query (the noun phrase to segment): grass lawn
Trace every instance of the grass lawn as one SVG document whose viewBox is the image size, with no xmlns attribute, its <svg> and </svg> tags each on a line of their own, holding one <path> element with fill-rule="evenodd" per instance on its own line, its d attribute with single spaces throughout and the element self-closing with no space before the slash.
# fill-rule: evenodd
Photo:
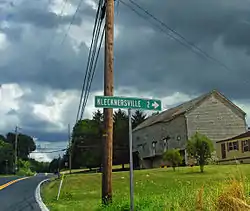
<svg viewBox="0 0 250 211">
<path fill-rule="evenodd" d="M 225 186 L 231 183 L 230 179 L 235 178 L 240 178 L 241 174 L 245 177 L 244 181 L 245 185 L 245 193 L 249 195 L 250 165 L 230 165 L 206 166 L 203 174 L 199 172 L 199 167 L 185 167 L 176 169 L 176 172 L 173 172 L 172 168 L 164 169 L 140 170 L 134 172 L 135 190 L 135 210 L 151 211 L 176 210 L 198 210 L 197 204 L 204 204 L 202 210 L 214 210 L 214 205 L 219 196 L 224 190 Z M 101 202 L 101 174 L 88 174 L 66 175 L 62 189 L 60 199 L 56 202 L 56 197 L 59 185 L 59 180 L 55 180 L 42 187 L 42 196 L 46 205 L 53 211 L 80 211 L 84 210 L 89 211 L 99 210 L 112 211 L 122 211 L 129 210 L 129 172 L 118 172 L 113 174 L 113 204 L 109 207 L 103 208 L 100 206 Z M 204 190 L 203 195 L 201 190 Z"/>
</svg>

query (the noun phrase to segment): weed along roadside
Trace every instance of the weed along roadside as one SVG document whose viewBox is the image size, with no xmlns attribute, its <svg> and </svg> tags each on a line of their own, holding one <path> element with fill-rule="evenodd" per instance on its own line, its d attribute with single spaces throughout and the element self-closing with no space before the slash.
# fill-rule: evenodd
<svg viewBox="0 0 250 211">
<path fill-rule="evenodd" d="M 249 194 L 250 165 L 216 165 L 206 166 L 204 173 L 199 173 L 200 169 L 196 166 L 192 167 L 177 167 L 175 172 L 172 168 L 164 168 L 134 171 L 134 202 L 135 210 L 145 211 L 154 210 L 177 210 L 228 210 L 228 206 L 239 207 L 233 210 L 249 210 Z M 90 211 L 107 210 L 112 211 L 129 210 L 130 206 L 129 193 L 129 172 L 115 172 L 113 175 L 113 203 L 108 207 L 101 207 L 101 202 L 100 198 L 101 194 L 101 174 L 97 173 L 89 174 L 79 174 L 65 175 L 64 181 L 62 186 L 59 200 L 57 201 L 58 188 L 61 181 L 56 179 L 42 186 L 42 195 L 45 203 L 51 211 L 62 210 L 73 210 L 78 211 L 86 210 Z"/>
</svg>

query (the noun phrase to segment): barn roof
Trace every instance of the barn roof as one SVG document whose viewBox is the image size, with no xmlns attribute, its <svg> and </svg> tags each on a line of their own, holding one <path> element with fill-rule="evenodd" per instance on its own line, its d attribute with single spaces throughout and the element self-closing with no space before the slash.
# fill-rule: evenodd
<svg viewBox="0 0 250 211">
<path fill-rule="evenodd" d="M 229 100 L 226 97 L 216 90 L 212 90 L 211 92 L 204 94 L 200 96 L 189 101 L 183 103 L 177 106 L 164 111 L 156 115 L 151 116 L 146 119 L 146 120 L 136 127 L 133 131 L 136 131 L 149 126 L 153 125 L 157 123 L 170 121 L 171 120 L 181 115 L 181 114 L 185 114 L 188 111 L 195 107 L 212 94 L 214 94 L 214 93 L 218 95 L 225 100 L 231 105 L 241 112 L 244 116 L 245 115 L 247 114 Z"/>
</svg>

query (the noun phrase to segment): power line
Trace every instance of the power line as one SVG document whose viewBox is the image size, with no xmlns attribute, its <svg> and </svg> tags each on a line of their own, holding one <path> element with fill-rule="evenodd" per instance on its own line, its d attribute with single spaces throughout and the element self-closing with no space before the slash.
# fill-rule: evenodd
<svg viewBox="0 0 250 211">
<path fill-rule="evenodd" d="M 90 70 L 88 76 L 88 81 L 87 85 L 84 97 L 83 105 L 82 106 L 82 110 L 81 114 L 80 119 L 82 119 L 84 111 L 86 106 L 90 91 L 91 87 L 91 86 L 96 69 L 97 62 L 98 60 L 101 47 L 104 35 L 105 27 L 104 25 L 103 29 L 100 42 L 99 41 L 99 45 L 96 57 L 95 59 L 96 50 L 100 33 L 101 28 L 103 19 L 105 15 L 105 3 L 100 14 L 100 17 L 98 25 L 96 34 L 95 43 L 93 54 L 91 59 Z"/>
<path fill-rule="evenodd" d="M 96 65 L 98 58 L 101 45 L 103 38 L 103 34 L 99 43 L 99 48 L 97 54 L 96 59 L 94 59 L 95 57 L 98 40 L 100 35 L 100 31 L 103 19 L 105 15 L 105 3 L 103 6 L 104 1 L 100 0 L 99 2 L 98 9 L 96 15 L 93 31 L 91 44 L 89 52 L 87 64 L 85 73 L 84 80 L 82 87 L 79 105 L 76 120 L 77 123 L 78 119 L 82 119 L 83 114 L 85 106 L 86 106 L 86 102 L 88 98 L 91 85 L 93 79 L 93 75 L 95 71 Z"/>
<path fill-rule="evenodd" d="M 88 69 L 89 69 L 89 64 L 92 50 L 94 41 L 94 37 L 96 32 L 97 23 L 101 7 L 101 6 L 103 2 L 103 0 L 100 0 L 98 5 L 98 9 L 95 17 L 95 21 L 93 29 L 91 44 L 89 51 L 87 62 L 87 64 L 85 72 L 84 81 L 82 85 L 82 87 L 80 99 L 79 105 L 77 113 L 76 122 L 78 121 L 81 108 L 81 107 L 83 103 L 83 96 L 86 82 Z"/>
<path fill-rule="evenodd" d="M 215 58 L 211 56 L 206 52 L 197 46 L 193 43 L 186 39 L 185 37 L 162 21 L 154 16 L 149 11 L 145 9 L 137 3 L 132 0 L 129 0 L 132 4 L 142 11 L 146 15 L 154 20 L 166 29 L 176 35 L 177 37 L 174 36 L 168 32 L 167 35 L 175 40 L 185 47 L 192 51 L 196 54 L 202 56 L 207 59 L 211 61 L 212 61 L 228 70 L 232 70 L 229 67 L 222 62 Z M 141 15 L 138 11 L 130 5 L 126 3 L 122 0 L 120 0 L 122 4 L 123 4 L 129 8 L 134 12 L 141 17 L 145 19 L 145 17 Z M 162 31 L 165 33 L 167 32 L 158 25 L 153 24 L 156 26 Z"/>
<path fill-rule="evenodd" d="M 80 8 L 83 1 L 84 0 L 79 0 L 79 2 L 76 9 L 71 21 L 69 25 L 68 24 L 68 29 L 67 29 L 65 34 L 61 42 L 61 44 L 62 46 L 64 42 L 67 37 L 70 30 L 71 26 L 73 23 Z"/>
<path fill-rule="evenodd" d="M 39 151 L 31 152 L 31 154 L 34 153 L 44 153 L 42 154 L 46 153 L 50 153 L 61 152 L 68 150 L 67 149 L 68 148 L 63 149 L 52 151 L 42 152 L 44 151 L 38 152 Z"/>
<path fill-rule="evenodd" d="M 87 89 L 85 93 L 84 100 L 81 114 L 80 119 L 82 119 L 84 111 L 86 106 L 90 91 L 91 87 L 91 86 L 93 79 L 95 73 L 98 60 L 101 47 L 103 40 L 104 35 L 105 27 L 103 27 L 101 38 L 101 40 L 100 40 L 98 49 L 96 59 L 95 57 L 95 61 L 93 56 L 92 58 L 92 63 L 91 67 L 93 67 L 92 73 L 91 71 L 89 74 L 89 78 L 88 76 L 89 81 Z M 100 33 L 99 31 L 98 35 L 98 37 Z"/>
</svg>

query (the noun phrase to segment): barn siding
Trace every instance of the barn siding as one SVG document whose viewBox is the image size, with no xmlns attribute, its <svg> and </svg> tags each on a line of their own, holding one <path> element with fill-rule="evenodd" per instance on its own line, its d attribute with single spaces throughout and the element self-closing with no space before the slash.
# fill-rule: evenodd
<svg viewBox="0 0 250 211">
<path fill-rule="evenodd" d="M 163 123 L 159 123 L 133 132 L 133 151 L 134 151 L 138 150 L 138 145 L 144 145 L 144 149 L 139 149 L 140 154 L 142 158 L 150 157 L 156 155 L 161 155 L 164 151 L 164 147 L 162 139 L 169 135 L 170 139 L 168 141 L 168 148 L 184 148 L 186 143 L 187 138 L 185 118 L 184 116 L 179 116 L 171 121 Z M 153 141 L 157 141 L 156 146 L 155 155 L 152 148 L 152 143 Z M 177 140 L 177 136 L 180 136 L 181 138 L 179 142 Z"/>
<path fill-rule="evenodd" d="M 214 146 L 216 146 L 216 141 L 226 139 L 240 134 L 246 132 L 246 125 L 245 116 L 235 108 L 230 105 L 217 97 L 212 94 L 209 98 L 202 102 L 199 106 L 187 113 L 185 115 L 187 119 L 187 129 L 189 138 L 197 131 L 205 135 L 209 138 L 214 142 Z"/>
<path fill-rule="evenodd" d="M 185 149 L 187 140 L 197 131 L 209 137 L 214 143 L 215 148 L 216 146 L 216 141 L 226 139 L 246 132 L 246 125 L 245 115 L 236 108 L 228 103 L 228 102 L 216 94 L 213 94 L 198 105 L 183 115 L 177 117 L 169 122 L 159 123 L 134 131 L 133 132 L 133 151 L 139 151 L 142 159 L 142 165 L 146 168 L 155 167 L 162 164 L 164 162 L 155 155 L 162 155 L 164 151 L 164 147 L 162 139 L 170 135 L 168 142 L 168 149 L 175 148 Z M 156 145 L 155 154 L 152 148 L 152 141 L 157 141 Z M 178 144 L 177 136 L 181 136 L 181 140 Z M 137 148 L 140 144 L 145 147 Z M 153 159 L 144 159 L 150 157 Z"/>
</svg>

